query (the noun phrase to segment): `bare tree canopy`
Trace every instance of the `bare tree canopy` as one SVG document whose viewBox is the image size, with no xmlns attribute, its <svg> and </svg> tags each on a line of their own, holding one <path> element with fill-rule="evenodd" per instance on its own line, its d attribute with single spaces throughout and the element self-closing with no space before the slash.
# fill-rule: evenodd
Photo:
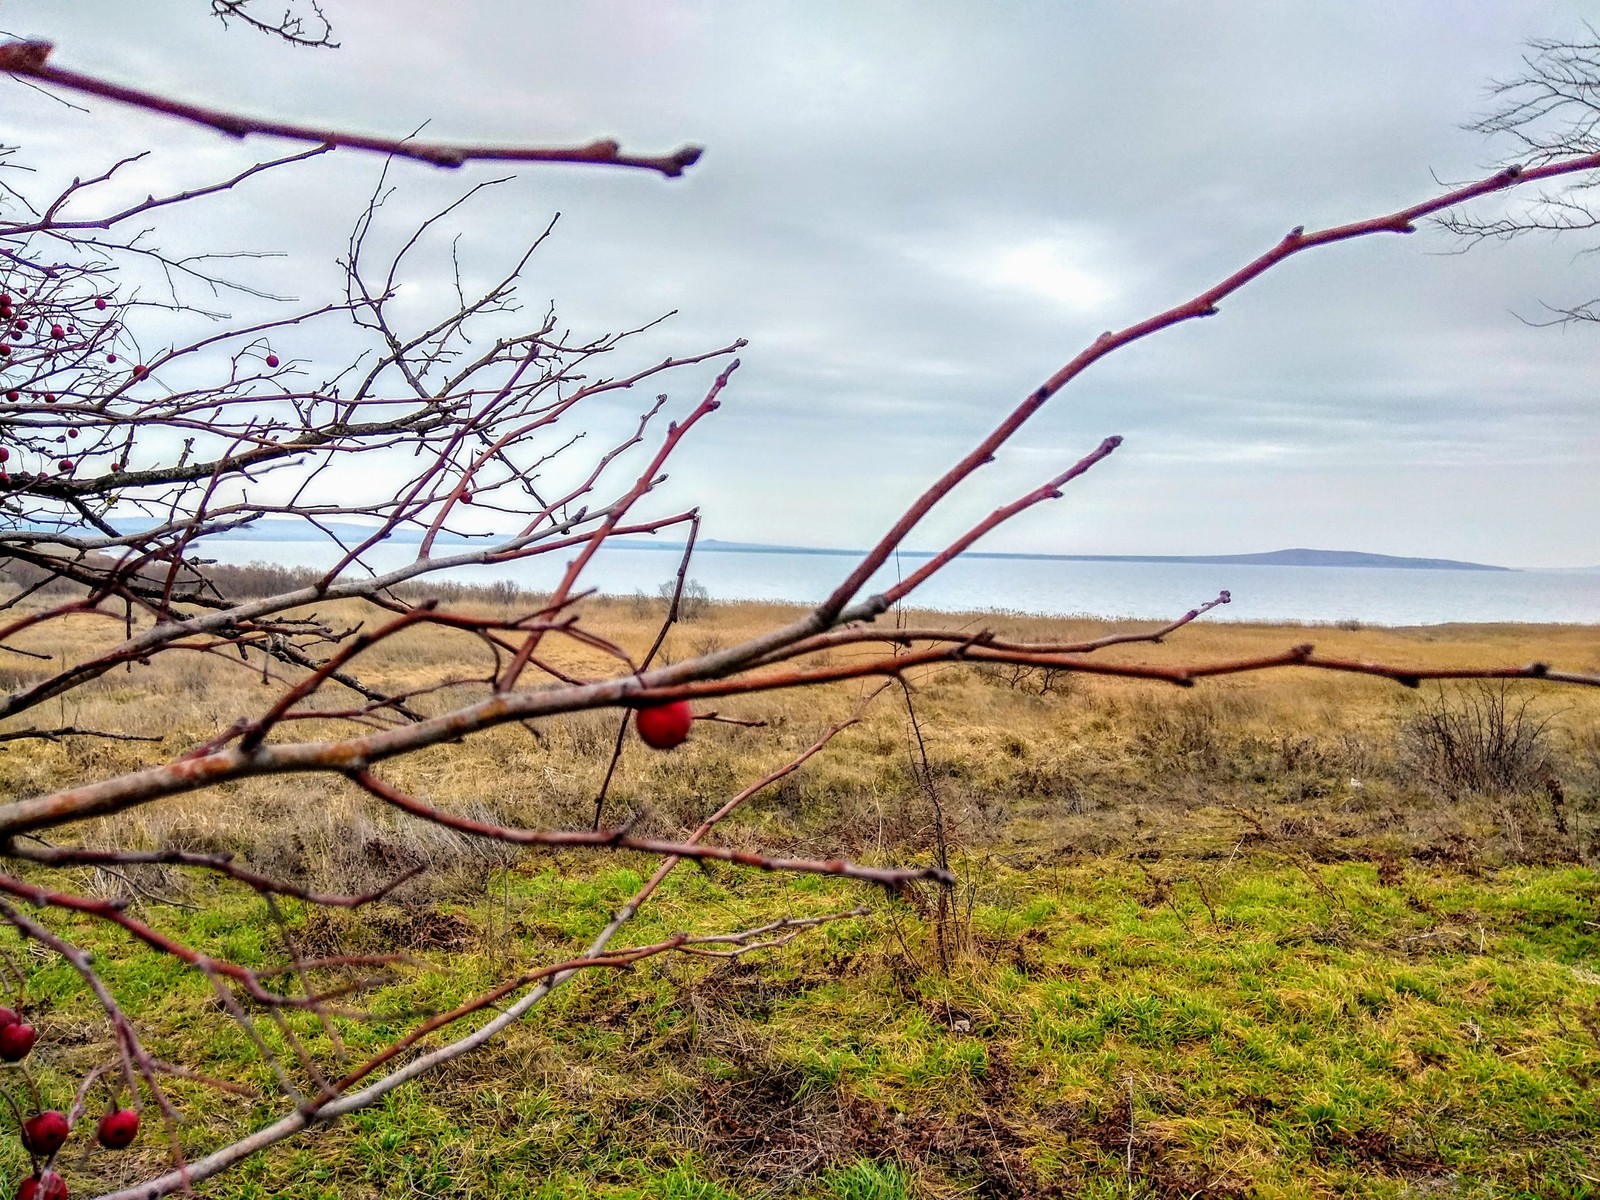
<svg viewBox="0 0 1600 1200">
<path fill-rule="evenodd" d="M 1504 161 L 1540 165 L 1560 162 L 1600 152 L 1600 36 L 1589 26 L 1590 39 L 1578 41 L 1543 39 L 1530 42 L 1521 74 L 1497 82 L 1490 88 L 1491 106 L 1488 113 L 1466 126 L 1498 143 L 1512 145 Z M 1600 180 L 1592 170 L 1563 175 L 1551 185 L 1520 196 L 1501 216 L 1487 216 L 1466 212 L 1445 214 L 1439 221 L 1446 229 L 1470 240 L 1507 240 L 1532 234 L 1558 235 L 1592 233 L 1600 223 L 1591 195 Z M 1568 305 L 1549 305 L 1549 319 L 1534 324 L 1600 320 L 1599 297 Z"/>
<path fill-rule="evenodd" d="M 292 45 L 313 48 L 337 48 L 339 43 L 333 40 L 333 27 L 318 0 L 211 0 L 211 12 L 226 25 L 236 22 L 250 29 L 278 37 Z"/>
</svg>

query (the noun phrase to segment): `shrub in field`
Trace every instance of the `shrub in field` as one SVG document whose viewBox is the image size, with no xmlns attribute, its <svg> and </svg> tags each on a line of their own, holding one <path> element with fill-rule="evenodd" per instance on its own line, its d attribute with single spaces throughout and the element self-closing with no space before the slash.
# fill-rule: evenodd
<svg viewBox="0 0 1600 1200">
<path fill-rule="evenodd" d="M 676 620 L 686 622 L 702 621 L 708 611 L 710 600 L 709 592 L 703 584 L 691 578 L 683 581 L 667 580 L 658 587 L 657 594 L 669 610 L 676 605 Z"/>
<path fill-rule="evenodd" d="M 1452 795 L 1512 793 L 1538 790 L 1551 775 L 1554 751 L 1551 718 L 1534 706 L 1532 699 L 1513 693 L 1504 682 L 1479 681 L 1462 686 L 1440 688 L 1426 699 L 1402 729 L 1402 751 L 1405 765 L 1431 787 Z"/>
</svg>

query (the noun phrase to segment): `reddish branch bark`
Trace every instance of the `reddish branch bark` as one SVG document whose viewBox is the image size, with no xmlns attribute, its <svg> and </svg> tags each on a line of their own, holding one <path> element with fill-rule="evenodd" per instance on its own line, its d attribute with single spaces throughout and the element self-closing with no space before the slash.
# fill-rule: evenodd
<svg viewBox="0 0 1600 1200">
<path fill-rule="evenodd" d="M 625 154 L 614 139 L 599 139 L 583 146 L 562 148 L 518 146 L 452 145 L 420 142 L 412 138 L 393 139 L 271 120 L 201 106 L 50 65 L 48 61 L 54 47 L 45 41 L 0 43 L 0 71 L 187 121 L 239 138 L 255 133 L 328 146 L 371 151 L 445 167 L 458 167 L 472 160 L 549 164 L 587 164 L 651 170 L 671 179 L 697 163 L 704 150 L 688 144 L 666 155 L 646 156 Z"/>
</svg>

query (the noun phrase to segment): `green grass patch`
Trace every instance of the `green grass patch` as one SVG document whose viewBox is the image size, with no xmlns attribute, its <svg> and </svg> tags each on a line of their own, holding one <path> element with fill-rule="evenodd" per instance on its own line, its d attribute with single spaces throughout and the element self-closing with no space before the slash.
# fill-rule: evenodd
<svg viewBox="0 0 1600 1200">
<path fill-rule="evenodd" d="M 1402 885 L 1384 886 L 1362 861 L 1307 869 L 1265 856 L 1191 868 L 1190 886 L 1106 860 L 1056 868 L 1049 877 L 988 866 L 969 916 L 946 929 L 947 974 L 927 910 L 843 883 L 681 870 L 624 936 L 632 944 L 873 903 L 875 912 L 739 961 L 659 958 L 626 973 L 591 973 L 564 987 L 501 1039 L 320 1135 L 287 1142 L 205 1186 L 211 1197 L 585 1196 L 696 1200 L 755 1195 L 864 1198 L 959 1195 L 1220 1196 L 1593 1195 L 1600 1175 L 1600 975 L 1596 975 L 1596 873 L 1576 868 L 1411 869 Z M 639 883 L 636 866 L 577 877 L 534 866 L 489 881 L 482 898 L 411 910 L 388 904 L 363 913 L 323 913 L 288 905 L 292 936 L 318 954 L 404 948 L 424 963 L 363 998 L 376 1020 L 337 1023 L 351 1061 L 376 1051 L 419 1019 L 494 985 L 513 966 L 569 958 Z M 250 1038 L 223 1014 L 205 977 L 78 919 L 60 927 L 96 952 L 102 975 L 135 1014 L 154 1054 L 272 1092 L 273 1078 Z M 46 1102 L 60 1105 L 108 1049 L 81 980 L 58 963 L 34 970 L 29 995 L 44 1037 L 29 1066 Z M 204 911 L 153 909 L 151 919 L 206 951 L 258 962 L 278 952 L 280 934 L 261 904 L 204 894 Z M 186 1152 L 199 1153 L 281 1112 L 174 1079 Z M 76 1194 L 109 1185 L 126 1164 L 102 1154 L 70 1163 Z M 338 1061 L 314 1017 L 297 1013 L 286 1024 L 332 1071 Z M 258 1019 L 256 1031 L 301 1076 L 282 1029 Z M 24 1163 L 11 1141 L 0 1142 L 0 1172 L 14 1179 Z M 139 1161 L 159 1160 L 155 1136 Z M 17 1093 L 16 1067 L 0 1078 Z"/>
</svg>

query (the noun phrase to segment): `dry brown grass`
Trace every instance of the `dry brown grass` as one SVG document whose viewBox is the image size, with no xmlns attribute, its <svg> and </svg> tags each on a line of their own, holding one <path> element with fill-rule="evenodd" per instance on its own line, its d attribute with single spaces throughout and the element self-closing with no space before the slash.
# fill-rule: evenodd
<svg viewBox="0 0 1600 1200">
<path fill-rule="evenodd" d="M 914 678 L 933 782 L 955 844 L 1027 863 L 1108 850 L 1220 852 L 1251 835 L 1240 811 L 1260 812 L 1322 850 L 1353 839 L 1389 852 L 1455 853 L 1461 845 L 1509 858 L 1590 855 L 1600 756 L 1593 753 L 1600 697 L 1584 690 L 1518 685 L 1549 724 L 1554 767 L 1568 811 L 1553 812 L 1551 795 L 1472 797 L 1444 794 L 1407 775 L 1401 734 L 1438 687 L 1410 691 L 1377 679 L 1295 670 L 1209 681 L 1195 688 L 1062 676 L 1041 696 L 1038 676 L 1018 680 L 1001 671 L 942 666 Z M 84 833 L 99 844 L 239 850 L 259 868 L 325 884 L 360 886 L 421 862 L 435 866 L 433 887 L 451 887 L 507 853 L 385 810 L 341 780 L 309 776 L 254 780 L 148 806 Z M 265 702 L 258 662 L 181 651 L 95 681 L 32 720 L 161 735 L 162 743 L 10 744 L 0 756 L 0 787 L 16 797 L 167 759 Z M 914 854 L 930 846 L 933 819 L 902 702 L 890 692 L 823 757 L 770 791 L 723 836 L 776 851 L 842 851 L 868 857 Z M 423 799 L 468 815 L 542 825 L 586 825 L 622 713 L 613 709 L 506 728 L 388 765 L 388 776 Z M 670 754 L 650 753 L 629 737 L 607 810 L 611 820 L 641 814 L 641 829 L 671 834 L 695 823 L 729 793 L 803 749 L 825 725 L 848 715 L 871 684 L 730 698 L 707 707 L 764 728 L 701 721 L 689 746 Z M 1600 668 L 1600 637 L 1589 627 L 1496 625 L 1354 630 L 1205 622 L 1185 629 L 1165 644 L 1121 647 L 1103 653 L 1127 661 L 1191 662 L 1265 654 L 1305 640 L 1334 655 L 1430 667 L 1520 663 L 1538 658 L 1585 671 Z M 381 644 L 360 661 L 359 674 L 382 689 L 415 689 L 448 675 L 485 675 L 492 665 L 479 642 L 467 635 L 423 627 Z M 669 635 L 664 654 L 674 660 L 741 640 L 795 615 L 781 605 L 725 604 Z M 585 625 L 638 654 L 653 639 L 663 605 L 597 597 L 585 605 Z M 996 616 L 941 617 L 940 623 L 1028 638 L 1080 639 L 1108 632 L 1108 622 Z M 60 662 L 121 635 L 117 622 L 81 616 L 36 630 L 29 645 Z M 594 649 L 563 638 L 549 656 L 564 672 L 613 674 L 616 664 Z M 295 722 L 278 737 L 323 737 L 352 730 L 346 722 Z M 480 682 L 426 698 L 417 707 L 431 711 L 484 690 Z M 44 674 L 45 664 L 12 659 L 4 683 Z M 383 619 L 369 610 L 337 614 L 340 622 Z M 349 693 L 330 685 L 326 705 L 349 704 Z M 874 649 L 833 650 L 835 663 Z"/>
</svg>

